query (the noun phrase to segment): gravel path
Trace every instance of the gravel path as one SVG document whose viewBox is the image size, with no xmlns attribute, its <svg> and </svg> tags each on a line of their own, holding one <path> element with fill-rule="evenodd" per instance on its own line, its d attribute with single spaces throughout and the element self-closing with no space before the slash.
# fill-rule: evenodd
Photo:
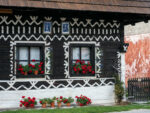
<svg viewBox="0 0 150 113">
<path fill-rule="evenodd" d="M 110 112 L 113 113 L 150 113 L 150 110 L 144 109 L 140 109 L 136 110 L 127 111 L 117 112 Z"/>
</svg>

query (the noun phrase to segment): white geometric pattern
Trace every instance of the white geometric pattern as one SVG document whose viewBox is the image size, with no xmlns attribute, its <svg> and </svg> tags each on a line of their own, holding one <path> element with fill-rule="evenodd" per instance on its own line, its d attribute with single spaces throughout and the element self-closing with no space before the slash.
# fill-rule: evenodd
<svg viewBox="0 0 150 113">
<path fill-rule="evenodd" d="M 16 40 L 22 40 L 24 38 L 29 41 L 29 40 L 34 39 L 37 41 L 40 40 L 44 40 L 44 41 L 48 40 L 53 41 L 55 39 L 59 40 L 60 42 L 62 39 L 66 41 L 70 40 L 74 41 L 75 40 L 80 40 L 84 41 L 88 40 L 90 41 L 94 40 L 98 41 L 102 40 L 103 41 L 116 41 L 120 42 L 120 40 L 118 36 L 115 37 L 111 36 L 110 37 L 104 36 L 105 37 L 100 36 L 96 37 L 97 36 L 90 36 L 88 35 L 84 37 L 82 35 L 76 36 L 78 35 L 72 35 L 74 36 L 69 35 L 67 36 L 63 35 L 59 37 L 58 35 L 50 36 L 51 35 L 42 36 L 44 35 L 35 36 L 33 33 L 31 36 L 21 35 L 21 36 L 17 34 L 14 36 L 9 35 L 5 36 L 6 35 L 0 35 L 0 39 L 4 39 L 6 41 L 10 39 L 13 41 Z"/>
<path fill-rule="evenodd" d="M 54 89 L 61 88 L 69 88 L 86 87 L 96 87 L 103 86 L 114 85 L 114 78 L 99 78 L 93 79 L 91 78 L 87 79 L 89 78 L 84 79 L 86 78 L 82 79 L 62 79 L 56 80 L 58 79 L 52 80 L 33 80 L 25 81 L 21 80 L 13 81 L 0 81 L 0 90 L 6 91 L 13 90 L 17 91 L 18 90 L 28 90 L 37 89 L 35 90 L 42 89 L 47 89 L 56 88 Z M 43 84 L 39 85 L 38 86 L 39 82 L 45 82 L 45 84 L 48 84 L 46 85 Z M 28 85 L 30 86 L 27 86 L 23 85 L 24 83 L 30 84 Z M 17 83 L 21 84 L 23 84 L 21 85 L 17 86 L 14 84 L 19 84 Z M 7 85 L 7 87 L 2 85 L 5 84 Z M 95 81 L 93 83 L 89 82 L 91 81 Z M 57 83 L 57 82 L 59 82 L 58 86 Z M 64 83 L 65 81 L 65 85 Z M 74 83 L 75 82 L 77 83 Z"/>
</svg>

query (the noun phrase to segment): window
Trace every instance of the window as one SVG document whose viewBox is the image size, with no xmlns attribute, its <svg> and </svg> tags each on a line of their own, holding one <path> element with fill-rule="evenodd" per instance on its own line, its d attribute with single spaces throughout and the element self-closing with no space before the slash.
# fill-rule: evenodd
<svg viewBox="0 0 150 113">
<path fill-rule="evenodd" d="M 71 44 L 70 49 L 70 75 L 71 77 L 82 76 L 94 76 L 95 72 L 95 61 L 94 63 L 95 59 L 94 55 L 95 51 L 94 46 L 93 44 Z"/>
<path fill-rule="evenodd" d="M 19 78 L 23 78 L 27 77 L 31 78 L 38 77 L 43 77 L 44 73 L 44 45 L 42 44 L 17 44 L 16 47 L 16 75 Z"/>
</svg>

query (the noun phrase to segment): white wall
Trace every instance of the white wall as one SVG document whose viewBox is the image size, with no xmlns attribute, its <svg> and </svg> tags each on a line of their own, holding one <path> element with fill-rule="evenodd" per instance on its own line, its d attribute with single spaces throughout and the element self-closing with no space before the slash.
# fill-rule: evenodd
<svg viewBox="0 0 150 113">
<path fill-rule="evenodd" d="M 70 96 L 74 97 L 76 96 L 80 96 L 81 94 L 86 96 L 92 99 L 92 104 L 99 104 L 114 103 L 114 86 L 112 85 L 108 85 L 110 86 L 102 86 L 94 87 L 72 88 L 67 88 L 53 89 L 39 90 L 35 90 L 17 91 L 4 91 L 0 92 L 0 108 L 12 108 L 19 107 L 19 102 L 22 96 L 26 96 L 26 97 L 30 96 L 31 97 L 35 96 L 38 99 L 48 97 L 59 96 L 63 96 L 65 97 Z"/>
</svg>

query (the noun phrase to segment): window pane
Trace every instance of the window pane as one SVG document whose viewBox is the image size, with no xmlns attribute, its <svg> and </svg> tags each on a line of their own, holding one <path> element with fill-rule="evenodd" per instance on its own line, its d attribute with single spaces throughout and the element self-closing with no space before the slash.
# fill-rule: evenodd
<svg viewBox="0 0 150 113">
<path fill-rule="evenodd" d="M 80 56 L 79 49 L 80 48 L 76 47 L 74 48 L 73 49 L 73 60 L 75 60 L 80 59 L 79 54 Z"/>
<path fill-rule="evenodd" d="M 34 65 L 38 63 L 39 65 L 40 63 L 40 61 L 34 61 L 36 62 L 31 62 L 32 65 Z"/>
<path fill-rule="evenodd" d="M 19 50 L 19 60 L 28 60 L 28 48 L 26 47 L 20 47 Z"/>
<path fill-rule="evenodd" d="M 40 48 L 38 47 L 31 47 L 30 50 L 30 60 L 34 60 L 32 59 L 36 60 L 40 60 Z"/>
<path fill-rule="evenodd" d="M 28 62 L 25 62 L 21 61 L 20 60 L 19 65 L 24 65 L 22 66 L 28 65 Z"/>
<path fill-rule="evenodd" d="M 81 59 L 84 60 L 90 60 L 90 48 L 84 47 L 82 47 L 81 50 Z"/>
</svg>

